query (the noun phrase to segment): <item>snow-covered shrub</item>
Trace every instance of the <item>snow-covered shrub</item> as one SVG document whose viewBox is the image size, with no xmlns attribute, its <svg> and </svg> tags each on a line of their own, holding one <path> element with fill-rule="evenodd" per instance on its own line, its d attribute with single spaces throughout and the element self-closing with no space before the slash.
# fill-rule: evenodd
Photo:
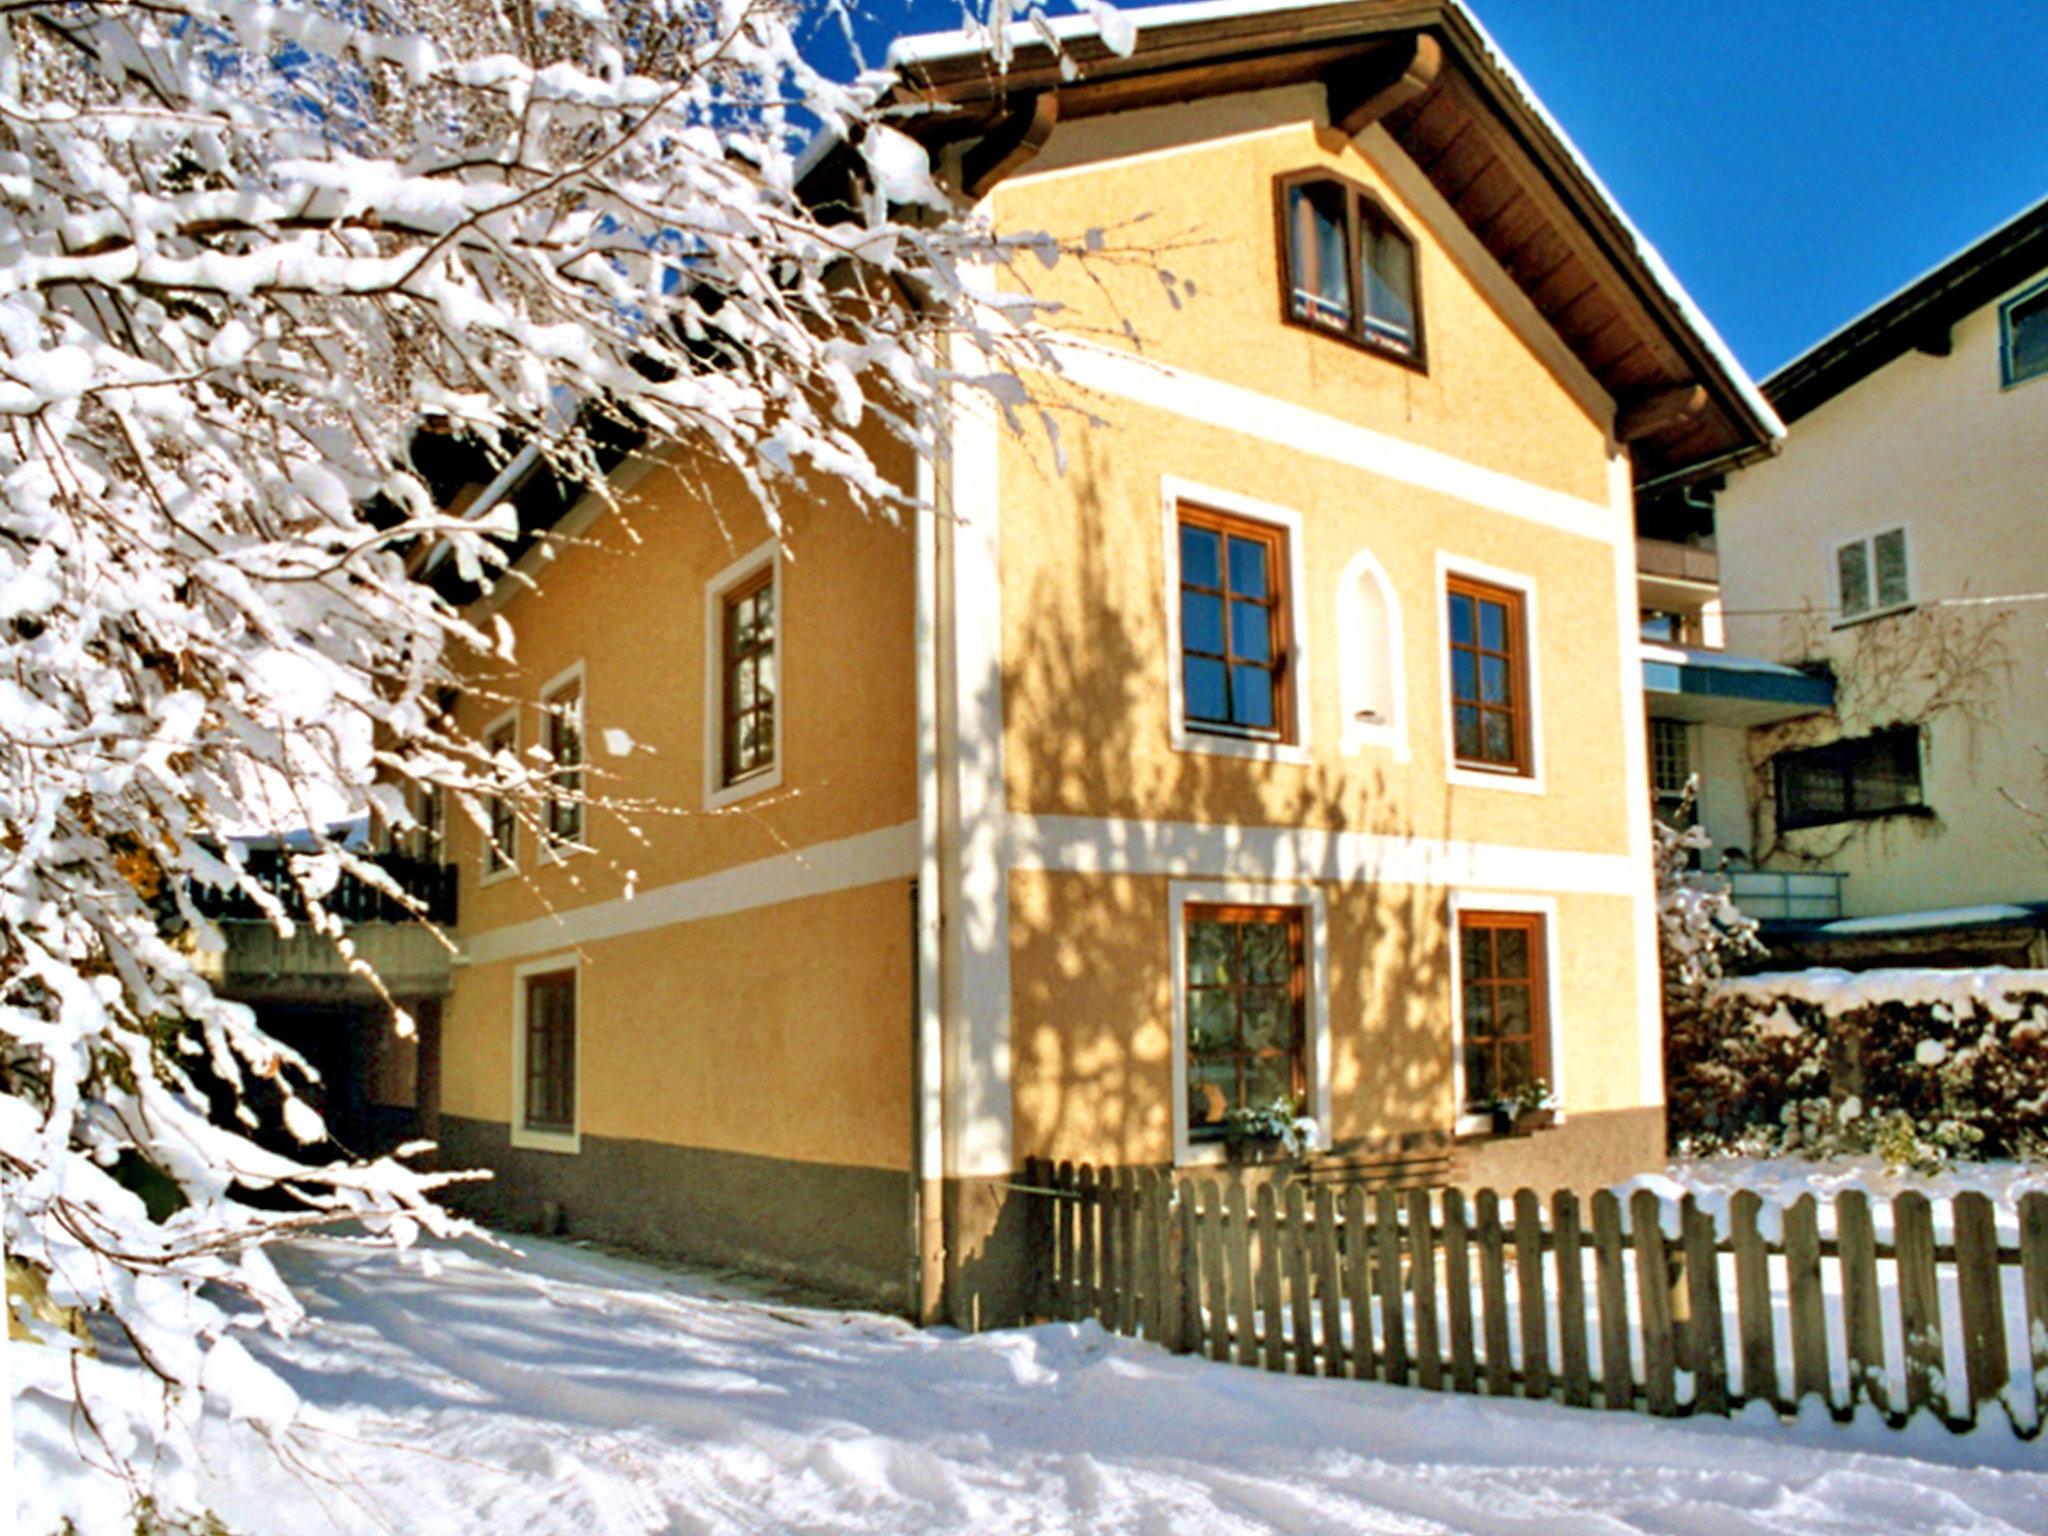
<svg viewBox="0 0 2048 1536">
<path fill-rule="evenodd" d="M 1858 973 L 1818 969 L 1724 982 L 1716 990 L 1712 1012 L 1719 1029 L 1687 1039 L 1687 1053 L 1670 1058 L 1672 1140 L 1681 1153 L 1876 1153 L 1892 1166 L 1931 1171 L 1957 1159 L 2031 1156 L 2048 1146 L 2048 971 L 1880 970 Z"/>
</svg>

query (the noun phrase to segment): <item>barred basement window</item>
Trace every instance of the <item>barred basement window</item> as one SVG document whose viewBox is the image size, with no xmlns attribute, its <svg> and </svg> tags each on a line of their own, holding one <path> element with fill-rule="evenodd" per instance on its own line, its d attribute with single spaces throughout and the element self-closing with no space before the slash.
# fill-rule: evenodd
<svg viewBox="0 0 2048 1536">
<path fill-rule="evenodd" d="M 1893 814 L 1924 811 L 1919 727 L 1902 726 L 1820 747 L 1783 752 L 1773 759 L 1778 826 L 1783 831 Z"/>
</svg>

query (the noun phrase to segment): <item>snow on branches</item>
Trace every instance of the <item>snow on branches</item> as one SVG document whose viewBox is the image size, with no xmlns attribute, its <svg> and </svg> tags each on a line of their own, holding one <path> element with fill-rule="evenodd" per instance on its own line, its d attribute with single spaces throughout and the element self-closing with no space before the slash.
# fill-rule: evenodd
<svg viewBox="0 0 2048 1536">
<path fill-rule="evenodd" d="M 833 85 L 803 62 L 788 3 L 567 0 L 29 1 L 0 11 L 0 1101 L 9 1272 L 48 1303 L 9 1311 L 44 1347 L 14 1350 L 15 1392 L 64 1406 L 82 1449 L 170 1521 L 189 1517 L 188 1430 L 207 1395 L 283 1436 L 294 1410 L 233 1341 L 236 1326 L 289 1326 L 297 1313 L 263 1247 L 283 1233 L 341 1221 L 396 1244 L 449 1227 L 426 1177 L 397 1162 L 286 1156 L 257 1146 L 246 1089 L 260 1082 L 302 1148 L 330 1145 L 298 1090 L 307 1066 L 207 988 L 194 957 L 221 938 L 194 902 L 194 882 L 228 887 L 285 926 L 287 907 L 247 869 L 228 834 L 315 824 L 319 785 L 369 796 L 401 831 L 426 788 L 475 820 L 493 799 L 533 809 L 561 795 L 546 766 L 464 737 L 443 705 L 457 652 L 510 658 L 510 632 L 480 627 L 416 573 L 430 551 L 473 583 L 503 568 L 506 516 L 448 516 L 408 452 L 421 428 L 479 445 L 498 463 L 537 450 L 559 477 L 602 493 L 603 434 L 670 443 L 739 475 L 766 506 L 822 477 L 885 512 L 908 494 L 877 467 L 877 442 L 930 451 L 933 399 L 953 385 L 1016 406 L 1015 367 L 1050 364 L 1028 301 L 990 276 L 1018 252 L 1057 259 L 1053 242 L 1005 238 L 944 205 L 914 144 L 879 118 L 875 84 Z M 382 880 L 355 850 L 318 839 L 291 863 L 313 925 L 339 933 L 322 900 L 339 871 Z M 47 1317 L 87 1317 L 99 1358 Z M 208 1089 L 242 1107 L 232 1130 L 208 1115 Z M 800 158 L 806 141 L 839 146 L 821 170 Z M 145 1204 L 138 1168 L 171 1192 Z"/>
</svg>

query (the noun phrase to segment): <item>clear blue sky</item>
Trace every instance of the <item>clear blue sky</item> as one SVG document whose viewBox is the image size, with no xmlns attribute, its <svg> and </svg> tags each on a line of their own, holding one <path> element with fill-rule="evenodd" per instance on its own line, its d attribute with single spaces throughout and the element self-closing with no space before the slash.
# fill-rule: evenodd
<svg viewBox="0 0 2048 1536">
<path fill-rule="evenodd" d="M 1471 0 L 1473 8 L 1754 374 L 1764 375 L 1852 316 L 2048 193 L 2048 0 Z M 850 0 L 861 9 L 860 39 L 870 61 L 878 61 L 889 35 L 958 25 L 960 0 Z M 820 38 L 821 56 L 844 56 L 843 46 Z"/>
</svg>

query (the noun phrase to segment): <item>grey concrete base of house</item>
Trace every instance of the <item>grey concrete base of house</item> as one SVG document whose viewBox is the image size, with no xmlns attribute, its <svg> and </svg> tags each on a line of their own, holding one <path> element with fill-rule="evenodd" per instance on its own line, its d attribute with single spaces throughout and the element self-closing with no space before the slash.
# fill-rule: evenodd
<svg viewBox="0 0 2048 1536">
<path fill-rule="evenodd" d="M 1561 1124 L 1522 1136 L 1484 1137 L 1458 1141 L 1452 1155 L 1451 1183 L 1461 1187 L 1510 1191 L 1525 1187 L 1546 1195 L 1565 1188 L 1584 1194 L 1646 1172 L 1661 1172 L 1666 1162 L 1666 1116 L 1662 1105 L 1613 1111 L 1569 1113 Z"/>
<path fill-rule="evenodd" d="M 826 1165 L 585 1134 L 579 1153 L 565 1154 L 514 1148 L 506 1125 L 443 1115 L 440 1122 L 440 1164 L 445 1169 L 482 1168 L 495 1175 L 488 1181 L 450 1187 L 449 1203 L 487 1223 L 514 1230 L 538 1231 L 547 1216 L 556 1215 L 564 1232 L 661 1256 L 775 1277 L 848 1302 L 904 1313 L 911 1306 L 911 1181 L 905 1172 Z"/>
</svg>

